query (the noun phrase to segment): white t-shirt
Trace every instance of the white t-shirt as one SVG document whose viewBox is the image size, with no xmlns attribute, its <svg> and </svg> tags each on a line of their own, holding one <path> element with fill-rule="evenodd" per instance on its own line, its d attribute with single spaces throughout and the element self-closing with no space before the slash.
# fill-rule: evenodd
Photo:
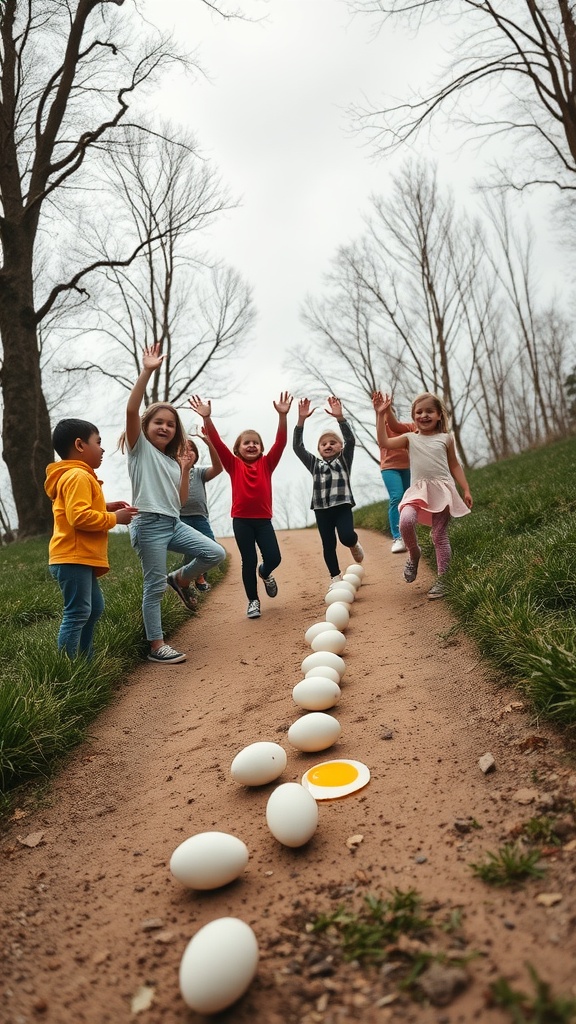
<svg viewBox="0 0 576 1024">
<path fill-rule="evenodd" d="M 127 449 L 129 474 L 132 486 L 132 504 L 142 512 L 149 512 L 179 518 L 181 506 L 179 492 L 181 473 L 181 468 L 178 462 L 164 454 L 148 441 L 143 431 L 141 431 L 135 445 Z"/>
</svg>

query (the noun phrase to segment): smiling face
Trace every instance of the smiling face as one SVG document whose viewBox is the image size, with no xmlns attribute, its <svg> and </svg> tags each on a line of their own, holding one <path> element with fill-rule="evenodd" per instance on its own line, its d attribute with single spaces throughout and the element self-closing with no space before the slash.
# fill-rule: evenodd
<svg viewBox="0 0 576 1024">
<path fill-rule="evenodd" d="M 322 459 L 329 461 L 339 455 L 343 448 L 343 443 L 337 435 L 332 433 L 326 433 L 320 437 L 318 444 L 318 451 Z"/>
<path fill-rule="evenodd" d="M 153 413 L 147 421 L 144 428 L 146 436 L 151 443 L 160 451 L 165 452 L 166 448 L 174 438 L 176 434 L 177 426 L 176 419 L 172 410 L 168 407 L 160 406 L 155 409 Z"/>
<path fill-rule="evenodd" d="M 245 463 L 254 463 L 263 453 L 263 447 L 261 439 L 258 433 L 254 431 L 245 431 L 239 437 L 234 447 L 234 451 Z"/>
<path fill-rule="evenodd" d="M 420 433 L 425 434 L 430 434 L 441 429 L 442 413 L 435 399 L 431 396 L 427 396 L 414 403 L 413 412 L 413 418 Z"/>
</svg>

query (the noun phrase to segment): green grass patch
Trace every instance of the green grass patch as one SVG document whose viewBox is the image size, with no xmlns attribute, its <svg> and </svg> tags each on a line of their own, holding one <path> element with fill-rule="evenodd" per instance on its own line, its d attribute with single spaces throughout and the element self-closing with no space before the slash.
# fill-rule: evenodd
<svg viewBox="0 0 576 1024">
<path fill-rule="evenodd" d="M 89 662 L 82 658 L 72 661 L 57 649 L 57 637 L 62 611 L 61 591 L 49 575 L 47 564 L 48 540 L 44 539 L 23 542 L 3 549 L 0 567 L 0 618 L 4 627 L 0 633 L 0 794 L 6 794 L 21 782 L 40 776 L 48 776 L 59 761 L 84 738 L 88 725 L 111 700 L 114 693 L 145 654 L 148 646 L 144 638 L 141 610 L 142 594 L 142 574 L 139 561 L 130 545 L 127 532 L 109 537 L 110 572 L 100 580 L 106 603 L 105 613 L 95 631 L 95 657 Z M 167 594 L 162 607 L 163 626 L 168 637 L 189 618 L 190 614 L 173 595 Z M 226 573 L 226 564 L 210 572 L 211 583 L 217 584 Z M 176 568 L 181 558 L 170 555 L 170 568 Z M 199 597 L 200 615 L 202 603 L 209 595 Z"/>
<path fill-rule="evenodd" d="M 513 989 L 506 979 L 500 978 L 490 985 L 489 998 L 491 1005 L 501 1008 L 509 1013 L 512 1024 L 569 1024 L 576 1019 L 576 999 L 552 995 L 551 986 L 540 978 L 532 965 L 526 964 L 534 989 L 534 996 L 517 989 Z"/>
<path fill-rule="evenodd" d="M 395 888 L 386 900 L 369 895 L 365 895 L 360 911 L 351 910 L 342 905 L 330 914 L 318 916 L 312 923 L 311 932 L 321 932 L 329 930 L 338 935 L 344 960 L 374 963 L 382 962 L 386 958 L 388 945 L 397 941 L 400 935 L 424 936 L 431 926 L 431 921 L 421 915 L 422 900 L 415 890 L 402 891 Z"/>
<path fill-rule="evenodd" d="M 517 844 L 506 844 L 495 853 L 489 851 L 484 856 L 484 860 L 469 864 L 475 876 L 479 878 L 487 884 L 498 886 L 514 885 L 530 878 L 542 878 L 546 872 L 538 865 L 540 858 L 540 850 L 523 851 Z"/>
<path fill-rule="evenodd" d="M 529 699 L 540 714 L 566 724 L 576 724 L 576 485 L 576 439 L 570 439 L 467 473 L 474 501 L 473 514 L 452 522 L 450 529 L 453 557 L 446 579 L 446 598 L 464 630 L 474 639 L 481 653 Z M 387 502 L 381 502 L 354 512 L 356 525 L 388 533 Z M 436 565 L 429 530 L 419 527 L 419 539 L 428 562 Z"/>
</svg>

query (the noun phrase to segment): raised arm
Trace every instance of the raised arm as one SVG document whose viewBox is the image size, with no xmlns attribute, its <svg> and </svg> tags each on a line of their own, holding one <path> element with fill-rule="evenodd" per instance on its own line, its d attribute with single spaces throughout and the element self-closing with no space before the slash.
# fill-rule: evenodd
<svg viewBox="0 0 576 1024">
<path fill-rule="evenodd" d="M 388 436 L 386 423 L 387 415 L 391 402 L 390 396 L 385 396 L 380 392 L 375 392 L 372 397 L 372 401 L 376 416 L 376 424 L 377 442 L 380 448 L 391 449 L 400 449 L 408 447 L 409 442 L 406 435 L 398 437 L 392 438 Z"/>
<path fill-rule="evenodd" d="M 454 479 L 462 489 L 463 495 L 463 499 L 467 507 L 471 509 L 473 505 L 473 501 L 464 471 L 458 459 L 455 447 L 454 437 L 451 437 L 447 446 L 447 456 L 449 469 Z"/>
<path fill-rule="evenodd" d="M 219 454 L 207 434 L 203 426 L 202 432 L 199 436 L 207 446 L 210 456 L 211 462 L 211 466 L 207 468 L 204 474 L 204 480 L 209 481 L 220 475 L 223 471 L 223 466 Z"/>
<path fill-rule="evenodd" d="M 203 429 L 206 434 L 206 439 L 210 441 L 216 450 L 220 460 L 221 464 L 228 473 L 232 473 L 236 456 L 232 452 L 224 443 L 220 437 L 211 417 L 211 402 L 202 400 L 197 394 L 189 398 L 189 404 L 194 411 L 203 418 Z"/>
<path fill-rule="evenodd" d="M 160 367 L 164 358 L 160 353 L 160 343 L 143 348 L 143 368 L 129 396 L 126 411 L 126 438 L 129 448 L 133 448 L 137 441 L 141 431 L 140 409 L 148 383 L 151 377 Z"/>
</svg>

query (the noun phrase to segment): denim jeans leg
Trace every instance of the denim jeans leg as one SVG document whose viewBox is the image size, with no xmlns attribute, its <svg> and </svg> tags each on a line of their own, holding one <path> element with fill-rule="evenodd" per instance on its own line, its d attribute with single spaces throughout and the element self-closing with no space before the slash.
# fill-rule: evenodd
<svg viewBox="0 0 576 1024">
<path fill-rule="evenodd" d="M 173 517 L 152 513 L 140 513 L 130 524 L 130 533 L 132 545 L 138 554 L 142 565 L 144 581 L 143 589 L 142 611 L 146 637 L 150 641 L 163 639 L 161 616 L 161 601 L 166 589 L 167 563 L 167 552 L 173 531 L 173 525 L 176 521 Z"/>
<path fill-rule="evenodd" d="M 90 657 L 92 653 L 92 640 L 95 625 L 103 612 L 104 604 L 103 598 L 93 566 L 68 563 L 49 566 L 50 573 L 57 582 L 62 592 L 64 603 L 63 616 L 58 636 L 58 648 L 65 651 L 72 660 L 80 653 Z"/>
<path fill-rule="evenodd" d="M 173 525 L 172 534 L 168 546 L 170 550 L 184 555 L 186 562 L 179 571 L 181 580 L 187 584 L 224 560 L 226 556 L 226 551 L 220 544 L 179 520 L 172 520 Z"/>
<path fill-rule="evenodd" d="M 390 469 L 388 470 L 382 470 L 382 478 L 389 496 L 389 505 L 388 514 L 390 530 L 393 539 L 397 539 L 400 537 L 399 514 L 398 506 L 410 482 L 410 469 Z"/>
</svg>

